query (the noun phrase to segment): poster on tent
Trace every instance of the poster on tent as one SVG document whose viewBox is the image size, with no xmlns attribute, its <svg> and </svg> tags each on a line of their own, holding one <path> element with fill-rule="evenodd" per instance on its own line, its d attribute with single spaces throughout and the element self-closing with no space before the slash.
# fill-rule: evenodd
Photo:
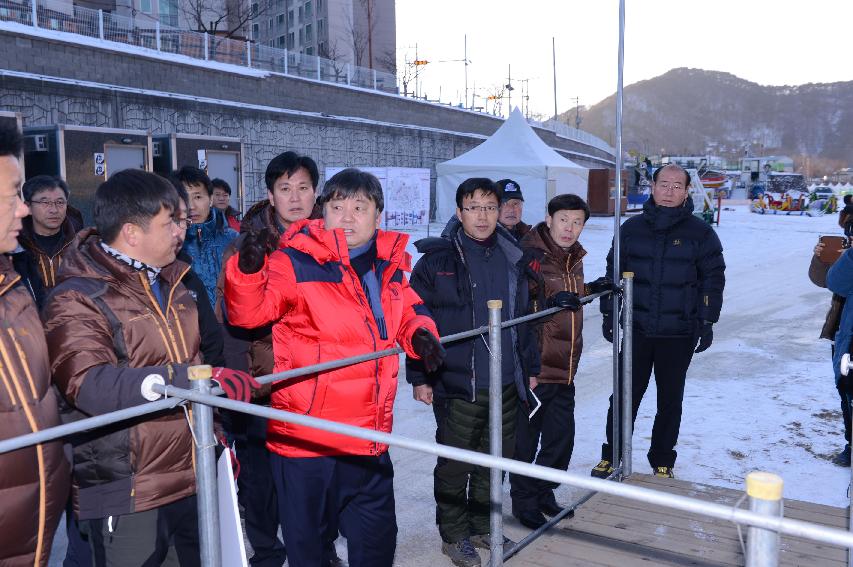
<svg viewBox="0 0 853 567">
<path fill-rule="evenodd" d="M 363 171 L 369 172 L 377 177 L 383 187 L 384 199 L 384 212 L 381 219 L 381 228 L 386 229 L 397 229 L 412 228 L 429 225 L 430 173 L 429 168 L 393 168 L 359 167 Z M 325 172 L 325 180 L 329 179 L 344 168 L 340 167 L 326 167 Z"/>
</svg>

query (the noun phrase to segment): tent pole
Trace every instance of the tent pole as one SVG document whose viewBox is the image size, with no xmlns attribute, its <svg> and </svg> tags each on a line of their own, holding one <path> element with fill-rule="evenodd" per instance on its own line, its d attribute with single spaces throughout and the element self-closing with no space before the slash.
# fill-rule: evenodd
<svg viewBox="0 0 853 567">
<path fill-rule="evenodd" d="M 625 0 L 619 0 L 617 82 L 615 136 L 616 140 L 615 173 L 614 221 L 613 260 L 613 272 L 611 276 L 614 282 L 621 282 L 621 271 L 620 260 L 621 256 L 620 235 L 623 156 L 622 147 L 623 76 L 624 55 Z M 620 300 L 616 298 L 612 303 L 613 339 L 613 429 L 612 447 L 614 468 L 620 465 L 621 442 L 619 432 L 622 431 L 621 419 L 631 419 L 633 416 L 620 416 L 621 401 L 620 396 L 620 342 L 619 310 Z M 626 460 L 631 455 L 621 455 Z"/>
</svg>

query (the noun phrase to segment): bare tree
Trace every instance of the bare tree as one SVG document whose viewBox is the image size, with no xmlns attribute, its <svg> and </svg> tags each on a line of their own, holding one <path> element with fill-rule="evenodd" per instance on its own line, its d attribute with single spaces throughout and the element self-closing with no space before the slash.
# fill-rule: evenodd
<svg viewBox="0 0 853 567">
<path fill-rule="evenodd" d="M 272 4 L 271 0 L 183 0 L 179 4 L 181 13 L 198 31 L 226 38 L 247 38 L 246 29 L 251 21 L 267 13 L 271 8 Z"/>
<path fill-rule="evenodd" d="M 321 42 L 318 51 L 318 56 L 330 60 L 335 74 L 335 82 L 341 82 L 341 77 L 346 77 L 346 73 L 345 70 L 348 63 L 345 58 L 340 52 L 337 45 L 337 40 L 331 43 L 327 42 Z"/>
</svg>

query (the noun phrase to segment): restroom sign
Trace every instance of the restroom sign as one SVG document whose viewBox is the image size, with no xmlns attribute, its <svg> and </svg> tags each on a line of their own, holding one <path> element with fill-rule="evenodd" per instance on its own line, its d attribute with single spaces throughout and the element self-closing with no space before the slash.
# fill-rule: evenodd
<svg viewBox="0 0 853 567">
<path fill-rule="evenodd" d="M 94 172 L 95 176 L 103 176 L 105 173 L 105 153 L 94 153 Z"/>
</svg>

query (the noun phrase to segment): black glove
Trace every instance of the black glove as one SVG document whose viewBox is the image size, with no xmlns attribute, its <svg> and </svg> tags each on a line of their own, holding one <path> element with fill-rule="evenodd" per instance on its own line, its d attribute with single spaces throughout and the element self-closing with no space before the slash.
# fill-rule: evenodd
<svg viewBox="0 0 853 567">
<path fill-rule="evenodd" d="M 707 321 L 703 321 L 699 330 L 698 331 L 698 342 L 695 351 L 697 353 L 703 352 L 711 346 L 713 339 L 713 324 Z"/>
<path fill-rule="evenodd" d="M 585 283 L 585 287 L 589 295 L 601 293 L 609 291 L 617 291 L 618 287 L 614 285 L 612 280 L 606 276 L 602 276 L 591 282 Z"/>
<path fill-rule="evenodd" d="M 611 343 L 613 342 L 613 329 L 612 316 L 604 314 L 602 319 L 602 334 L 605 339 L 606 340 Z"/>
<path fill-rule="evenodd" d="M 572 292 L 564 291 L 560 291 L 546 299 L 546 306 L 549 308 L 558 307 L 571 310 L 572 311 L 578 311 L 581 307 L 581 303 L 578 295 Z"/>
<path fill-rule="evenodd" d="M 274 250 L 278 240 L 278 235 L 269 229 L 265 228 L 258 232 L 249 232 L 245 234 L 239 247 L 238 269 L 245 274 L 252 274 L 260 271 L 263 266 L 265 257 Z"/>
<path fill-rule="evenodd" d="M 428 329 L 421 327 L 416 330 L 411 339 L 412 348 L 423 363 L 425 371 L 429 373 L 435 372 L 442 364 L 446 355 L 446 351 L 439 341 Z"/>
</svg>

